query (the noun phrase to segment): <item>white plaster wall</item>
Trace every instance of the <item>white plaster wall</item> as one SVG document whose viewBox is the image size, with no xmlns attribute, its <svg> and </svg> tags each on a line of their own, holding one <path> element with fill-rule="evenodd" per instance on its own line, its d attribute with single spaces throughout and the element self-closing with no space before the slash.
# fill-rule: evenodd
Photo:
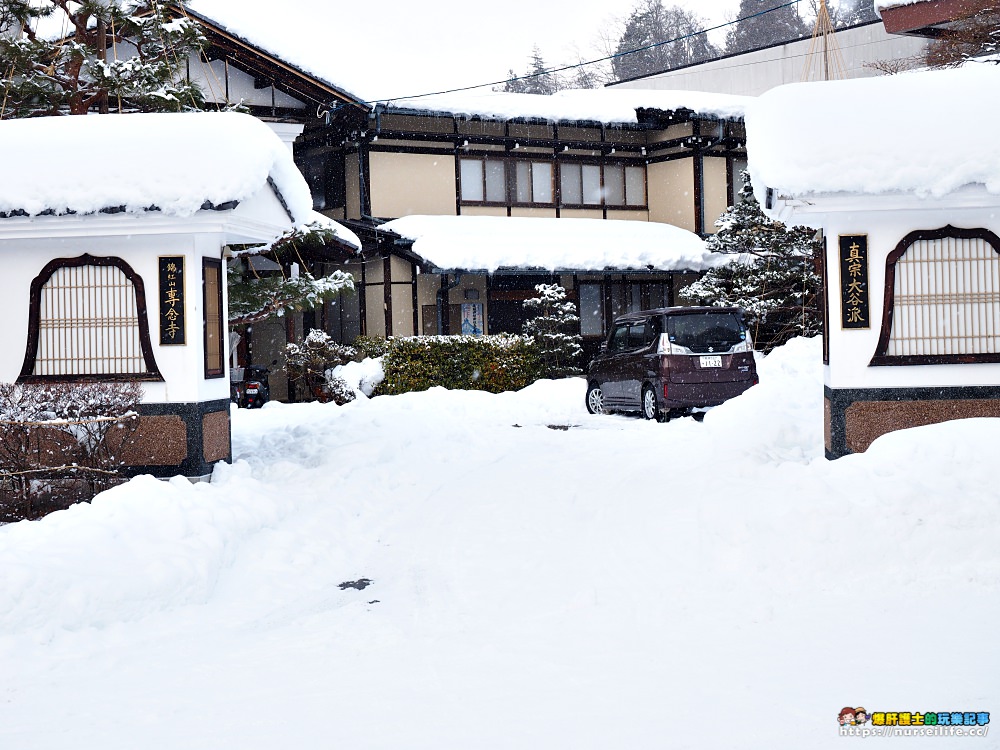
<svg viewBox="0 0 1000 750">
<path fill-rule="evenodd" d="M 233 211 L 203 211 L 182 220 L 151 212 L 140 215 L 120 214 L 0 219 L 0 254 L 5 262 L 0 303 L 6 325 L 0 326 L 0 380 L 11 383 L 20 373 L 26 351 L 31 281 L 55 258 L 74 258 L 86 253 L 97 257 L 120 257 L 143 279 L 152 353 L 165 382 L 143 382 L 145 403 L 185 403 L 229 398 L 228 362 L 223 378 L 204 378 L 204 318 L 202 280 L 202 258 L 221 259 L 226 242 L 266 242 L 291 225 L 290 221 L 268 187 Z M 158 257 L 167 255 L 185 258 L 185 293 L 186 345 L 163 346 L 159 345 Z M 223 279 L 224 310 L 228 305 L 224 274 Z"/>
<path fill-rule="evenodd" d="M 960 228 L 984 228 L 1000 235 L 1000 206 L 960 207 L 954 200 L 940 202 L 912 200 L 892 208 L 865 210 L 808 211 L 794 214 L 794 221 L 824 228 L 827 239 L 827 275 L 829 291 L 829 366 L 824 368 L 826 385 L 832 388 L 868 388 L 1000 385 L 1000 364 L 963 364 L 900 366 L 868 366 L 879 341 L 884 310 L 884 297 L 887 256 L 906 235 L 913 231 L 938 229 L 950 224 Z M 869 249 L 869 276 L 871 325 L 869 329 L 843 329 L 840 298 L 841 284 L 838 235 L 867 234 Z M 858 206 L 875 202 L 868 198 L 854 199 Z"/>
<path fill-rule="evenodd" d="M 208 102 L 223 104 L 227 103 L 227 87 L 228 89 L 228 102 L 267 107 L 272 106 L 293 109 L 305 109 L 306 105 L 301 101 L 276 89 L 273 90 L 274 97 L 272 102 L 272 86 L 255 89 L 253 77 L 235 66 L 231 61 L 228 65 L 222 60 L 215 60 L 208 64 L 196 56 L 190 56 L 188 63 L 188 69 L 191 81 L 199 85 Z M 228 88 L 227 85 L 227 66 L 228 68 Z"/>
<path fill-rule="evenodd" d="M 685 90 L 757 96 L 779 85 L 798 82 L 802 80 L 812 40 L 808 38 L 802 40 L 682 68 L 614 85 L 620 88 L 666 90 Z M 844 62 L 846 78 L 872 77 L 880 74 L 870 64 L 887 60 L 901 60 L 922 55 L 926 45 L 925 39 L 886 34 L 881 22 L 836 32 L 835 39 Z"/>
</svg>

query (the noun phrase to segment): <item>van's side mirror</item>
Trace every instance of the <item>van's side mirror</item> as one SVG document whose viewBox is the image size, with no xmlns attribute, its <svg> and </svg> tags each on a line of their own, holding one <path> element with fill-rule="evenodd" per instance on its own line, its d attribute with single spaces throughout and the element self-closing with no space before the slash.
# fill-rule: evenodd
<svg viewBox="0 0 1000 750">
<path fill-rule="evenodd" d="M 608 349 L 608 345 L 607 341 L 602 341 L 600 345 L 600 353 L 604 354 L 607 353 Z"/>
</svg>

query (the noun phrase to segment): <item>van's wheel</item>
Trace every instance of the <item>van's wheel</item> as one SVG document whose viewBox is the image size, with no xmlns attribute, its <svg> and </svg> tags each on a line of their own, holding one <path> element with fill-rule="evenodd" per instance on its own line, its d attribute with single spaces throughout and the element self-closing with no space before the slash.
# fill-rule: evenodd
<svg viewBox="0 0 1000 750">
<path fill-rule="evenodd" d="M 588 412 L 592 414 L 602 414 L 606 413 L 602 391 L 597 383 L 589 383 L 586 395 L 586 404 Z"/>
<path fill-rule="evenodd" d="M 643 387 L 642 396 L 642 416 L 648 420 L 655 420 L 659 422 L 665 422 L 669 420 L 669 411 L 662 412 L 657 402 L 656 394 L 651 386 L 647 385 Z"/>
</svg>

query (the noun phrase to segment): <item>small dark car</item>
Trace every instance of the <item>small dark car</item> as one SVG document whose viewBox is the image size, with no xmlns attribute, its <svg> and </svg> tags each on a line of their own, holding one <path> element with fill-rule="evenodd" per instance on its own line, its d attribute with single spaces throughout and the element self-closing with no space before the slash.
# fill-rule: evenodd
<svg viewBox="0 0 1000 750">
<path fill-rule="evenodd" d="M 591 414 L 615 411 L 638 411 L 647 419 L 666 421 L 673 416 L 702 413 L 695 410 L 720 404 L 740 394 L 758 382 L 750 335 L 743 320 L 743 311 L 736 307 L 673 307 L 629 313 L 616 319 L 600 352 L 588 367 L 586 405 Z"/>
</svg>

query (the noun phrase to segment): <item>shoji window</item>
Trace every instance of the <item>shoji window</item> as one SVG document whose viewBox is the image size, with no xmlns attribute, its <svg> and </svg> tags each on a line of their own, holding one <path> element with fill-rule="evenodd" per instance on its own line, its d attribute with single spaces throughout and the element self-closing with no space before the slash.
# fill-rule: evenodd
<svg viewBox="0 0 1000 750">
<path fill-rule="evenodd" d="M 30 294 L 29 341 L 19 380 L 128 379 L 148 380 L 160 378 L 151 350 L 142 279 L 121 259 L 84 255 L 74 259 L 61 259 L 50 262 L 32 282 Z"/>
<path fill-rule="evenodd" d="M 506 172 L 506 165 L 504 161 L 496 159 L 485 159 L 463 158 L 460 162 L 460 195 L 463 202 L 505 203 L 507 199 Z"/>
<path fill-rule="evenodd" d="M 1000 238 L 985 230 L 964 230 L 947 227 L 939 230 L 912 233 L 905 238 L 889 256 L 886 269 L 886 306 L 878 349 L 872 361 L 872 365 L 915 364 L 938 364 L 1000 361 Z"/>
</svg>

